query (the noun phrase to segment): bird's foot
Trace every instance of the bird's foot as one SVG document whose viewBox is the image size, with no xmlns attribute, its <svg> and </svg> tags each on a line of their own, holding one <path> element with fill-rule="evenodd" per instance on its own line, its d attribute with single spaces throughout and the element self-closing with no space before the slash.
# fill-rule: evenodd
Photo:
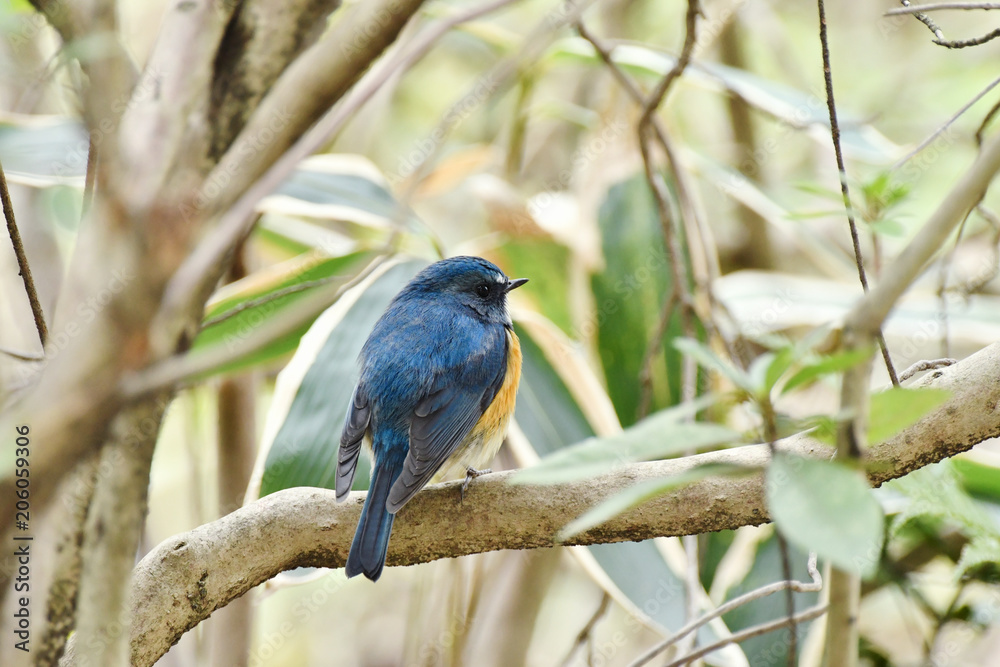
<svg viewBox="0 0 1000 667">
<path fill-rule="evenodd" d="M 461 488 L 461 498 L 464 502 L 464 495 L 472 480 L 480 476 L 491 473 L 492 469 L 486 468 L 488 469 L 478 470 L 471 467 L 467 467 L 467 473 L 466 478 Z"/>
</svg>

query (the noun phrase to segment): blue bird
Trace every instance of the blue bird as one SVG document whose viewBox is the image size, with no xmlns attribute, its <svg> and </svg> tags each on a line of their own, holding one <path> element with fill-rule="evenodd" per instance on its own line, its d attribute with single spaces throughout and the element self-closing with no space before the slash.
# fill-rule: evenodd
<svg viewBox="0 0 1000 667">
<path fill-rule="evenodd" d="M 336 500 L 343 501 L 350 491 L 362 443 L 372 459 L 372 478 L 346 564 L 347 577 L 363 574 L 374 582 L 382 573 L 395 514 L 422 488 L 433 480 L 466 475 L 465 485 L 492 461 L 506 434 L 513 411 L 521 370 L 522 352 L 507 309 L 507 293 L 525 283 L 527 279 L 511 280 L 493 263 L 478 257 L 460 256 L 439 261 L 422 270 L 396 296 L 375 325 L 360 354 L 360 375 L 341 435 L 336 478 Z"/>
</svg>

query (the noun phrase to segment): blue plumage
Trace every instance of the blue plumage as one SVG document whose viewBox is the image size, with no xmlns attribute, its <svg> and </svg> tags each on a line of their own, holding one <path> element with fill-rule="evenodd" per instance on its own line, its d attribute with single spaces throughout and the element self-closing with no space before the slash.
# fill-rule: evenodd
<svg viewBox="0 0 1000 667">
<path fill-rule="evenodd" d="M 492 263 L 476 257 L 457 257 L 440 261 L 424 269 L 395 297 L 371 333 L 360 355 L 361 374 L 345 423 L 340 445 L 336 486 L 338 501 L 349 493 L 362 443 L 372 446 L 373 478 L 347 562 L 348 577 L 362 573 L 374 582 L 381 575 L 395 513 L 444 467 L 465 466 L 473 476 L 476 461 L 490 462 L 507 428 L 520 371 L 520 349 L 507 312 L 506 293 L 527 281 L 511 281 Z"/>
</svg>

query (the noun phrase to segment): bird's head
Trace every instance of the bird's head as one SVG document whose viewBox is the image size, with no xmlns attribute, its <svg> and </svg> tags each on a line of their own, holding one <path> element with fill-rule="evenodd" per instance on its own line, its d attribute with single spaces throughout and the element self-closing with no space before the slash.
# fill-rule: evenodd
<svg viewBox="0 0 1000 667">
<path fill-rule="evenodd" d="M 486 320 L 511 325 L 506 303 L 507 293 L 527 282 L 527 279 L 510 279 L 494 264 L 482 258 L 469 256 L 458 256 L 439 261 L 423 269 L 402 292 L 414 295 L 439 295 L 472 309 Z"/>
</svg>

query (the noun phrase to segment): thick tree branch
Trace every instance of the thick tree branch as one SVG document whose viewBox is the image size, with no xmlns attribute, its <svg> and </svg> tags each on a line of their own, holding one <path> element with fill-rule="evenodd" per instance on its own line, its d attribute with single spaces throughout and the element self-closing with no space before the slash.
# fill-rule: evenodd
<svg viewBox="0 0 1000 667">
<path fill-rule="evenodd" d="M 112 427 L 112 436 L 100 453 L 99 474 L 85 525 L 82 549 L 82 565 L 76 611 L 76 635 L 79 649 L 72 665 L 101 665 L 105 667 L 124 667 L 129 664 L 127 637 L 130 619 L 127 610 L 131 574 L 146 515 L 150 467 L 159 428 L 168 400 L 168 396 L 154 396 L 121 412 Z M 138 424 L 149 425 L 138 431 L 134 430 Z"/>
<path fill-rule="evenodd" d="M 145 557 L 134 572 L 132 664 L 150 665 L 187 631 L 219 608 L 282 571 L 300 566 L 341 567 L 345 560 L 363 501 L 363 494 L 353 493 L 348 503 L 336 504 L 333 491 L 297 487 L 270 495 L 221 519 L 165 541 Z M 492 475 L 473 482 L 463 502 L 459 502 L 459 481 L 425 489 L 399 513 L 388 558 L 389 565 L 406 565 L 500 549 L 523 549 L 555 546 L 554 534 L 575 517 L 626 487 L 651 479 L 674 475 L 703 463 L 725 463 L 761 468 L 770 460 L 767 445 L 754 445 L 678 459 L 631 464 L 590 480 L 539 487 L 507 484 L 516 471 Z M 965 450 L 1000 432 L 1000 344 L 996 344 L 957 364 L 925 377 L 918 383 L 951 390 L 953 398 L 904 432 L 868 450 L 869 478 L 876 485 Z M 659 536 L 696 534 L 768 522 L 762 474 L 757 473 L 733 477 L 714 477 L 673 491 L 576 537 L 569 544 L 591 544 L 646 539 Z M 832 449 L 806 437 L 794 437 L 779 443 L 783 450 L 810 457 L 832 457 Z"/>
<path fill-rule="evenodd" d="M 178 162 L 192 162 L 194 157 L 183 151 L 182 139 L 190 133 L 192 111 L 207 99 L 213 83 L 215 57 L 235 4 L 230 2 L 174 0 L 168 8 L 151 54 L 122 119 L 121 138 L 122 165 L 130 174 L 129 187 L 120 193 L 133 211 L 148 210 L 155 198 L 172 197 L 174 193 L 163 191 L 163 187 Z M 188 242 L 189 234 L 179 234 L 175 228 L 172 234 L 167 230 L 158 241 L 178 243 L 183 247 Z M 176 227 L 176 222 L 163 216 L 151 216 L 150 221 L 164 220 L 172 223 L 167 227 Z"/>
<path fill-rule="evenodd" d="M 205 148 L 208 165 L 214 166 L 244 127 L 252 112 L 288 65 L 319 38 L 326 26 L 327 17 L 340 6 L 340 0 L 299 0 L 276 3 L 269 0 L 243 0 L 229 25 L 219 47 L 215 62 L 215 75 L 206 113 L 213 123 L 212 134 Z"/>
</svg>

